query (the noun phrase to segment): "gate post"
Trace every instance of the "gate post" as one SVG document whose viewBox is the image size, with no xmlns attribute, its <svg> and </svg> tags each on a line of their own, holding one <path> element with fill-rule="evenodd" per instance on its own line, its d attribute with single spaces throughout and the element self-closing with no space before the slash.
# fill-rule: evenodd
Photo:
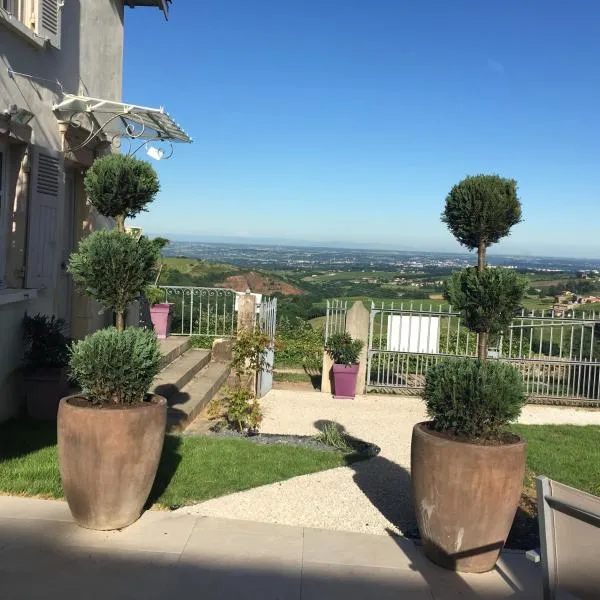
<svg viewBox="0 0 600 600">
<path fill-rule="evenodd" d="M 363 341 L 364 345 L 359 356 L 359 368 L 356 386 L 356 394 L 364 394 L 366 389 L 366 378 L 368 354 L 368 344 L 370 321 L 370 311 L 366 309 L 362 302 L 356 301 L 346 314 L 346 331 L 351 335 L 353 339 L 359 339 Z M 331 373 L 333 365 L 333 361 L 327 352 L 323 353 L 321 392 L 330 394 L 332 392 L 331 385 Z"/>
<path fill-rule="evenodd" d="M 238 296 L 238 316 L 237 331 L 239 332 L 245 330 L 250 331 L 254 331 L 256 320 L 256 297 L 247 290 L 246 293 Z"/>
<path fill-rule="evenodd" d="M 356 301 L 347 312 L 346 321 L 346 329 L 353 339 L 360 339 L 363 343 L 363 347 L 359 356 L 359 368 L 356 385 L 356 394 L 363 395 L 366 390 L 366 379 L 368 355 L 368 344 L 370 325 L 370 311 L 366 308 L 362 302 Z"/>
</svg>

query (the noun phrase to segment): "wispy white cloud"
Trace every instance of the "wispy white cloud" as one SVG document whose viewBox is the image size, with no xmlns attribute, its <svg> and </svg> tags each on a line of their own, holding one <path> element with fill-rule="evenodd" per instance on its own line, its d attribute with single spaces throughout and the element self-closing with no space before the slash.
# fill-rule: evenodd
<svg viewBox="0 0 600 600">
<path fill-rule="evenodd" d="M 504 74 L 505 72 L 505 68 L 503 64 L 493 59 L 488 59 L 486 65 L 487 69 L 492 72 L 499 74 Z"/>
</svg>

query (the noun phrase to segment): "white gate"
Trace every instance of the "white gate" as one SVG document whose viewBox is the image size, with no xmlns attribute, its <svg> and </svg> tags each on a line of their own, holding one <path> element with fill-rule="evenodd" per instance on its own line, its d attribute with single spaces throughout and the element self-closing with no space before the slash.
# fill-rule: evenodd
<svg viewBox="0 0 600 600">
<path fill-rule="evenodd" d="M 261 332 L 269 336 L 270 343 L 263 353 L 264 363 L 263 369 L 258 373 L 257 390 L 257 396 L 262 397 L 268 393 L 272 388 L 275 345 L 276 319 L 277 309 L 277 297 L 270 299 L 263 299 L 259 307 L 259 314 L 258 325 Z"/>
</svg>

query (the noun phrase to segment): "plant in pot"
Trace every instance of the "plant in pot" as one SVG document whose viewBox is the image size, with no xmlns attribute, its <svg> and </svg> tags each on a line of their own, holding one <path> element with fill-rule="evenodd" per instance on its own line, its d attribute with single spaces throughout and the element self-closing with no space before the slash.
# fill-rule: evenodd
<svg viewBox="0 0 600 600">
<path fill-rule="evenodd" d="M 52 316 L 38 314 L 34 316 L 26 315 L 23 322 L 23 333 L 25 366 L 23 372 L 23 377 L 27 411 L 30 417 L 37 419 L 55 421 L 57 416 L 58 407 L 60 399 L 69 392 L 69 380 L 67 367 L 69 356 L 69 341 L 64 333 L 65 321 Z"/>
<path fill-rule="evenodd" d="M 364 344 L 362 340 L 353 339 L 348 332 L 331 335 L 326 343 L 325 348 L 334 363 L 333 368 L 333 373 L 334 395 L 337 398 L 348 399 L 353 399 L 355 395 L 357 376 L 359 368 L 359 356 Z"/>
<path fill-rule="evenodd" d="M 158 272 L 153 285 L 146 288 L 144 295 L 149 305 L 150 318 L 154 329 L 159 339 L 165 339 L 170 335 L 172 304 L 167 302 L 165 291 L 158 287 L 158 283 L 163 266 L 162 261 L 160 261 Z M 158 247 L 159 252 L 170 242 L 166 239 L 158 237 L 151 241 Z"/>
<path fill-rule="evenodd" d="M 510 270 L 490 268 L 486 264 L 485 248 L 508 234 L 511 227 L 521 219 L 521 209 L 516 190 L 516 182 L 495 176 L 468 177 L 453 188 L 447 198 L 443 218 L 460 243 L 478 251 L 478 266 L 453 274 L 447 286 L 447 299 L 460 311 L 464 324 L 478 336 L 478 359 L 460 358 L 444 360 L 427 371 L 424 396 L 430 421 L 417 424 L 413 430 L 411 453 L 412 488 L 418 524 L 426 555 L 434 562 L 448 569 L 470 572 L 484 572 L 493 568 L 511 527 L 521 492 L 525 467 L 526 442 L 506 429 L 507 425 L 519 416 L 525 397 L 521 373 L 508 364 L 487 360 L 489 337 L 500 333 L 509 326 L 527 287 L 527 280 Z"/>
<path fill-rule="evenodd" d="M 145 329 L 125 328 L 124 315 L 127 308 L 155 279 L 159 254 L 158 246 L 143 236 L 138 238 L 123 230 L 124 218 L 117 218 L 118 230 L 97 231 L 82 240 L 70 259 L 69 268 L 75 282 L 85 293 L 95 298 L 103 308 L 114 313 L 116 326 L 98 331 L 73 345 L 70 360 L 72 374 L 82 388 L 82 394 L 61 399 L 58 415 L 58 450 L 61 476 L 66 498 L 75 520 L 84 527 L 103 530 L 123 528 L 138 518 L 147 499 L 157 470 L 165 433 L 167 409 L 165 398 L 147 393 L 159 369 L 160 353 L 155 332 Z M 118 203 L 121 216 L 138 212 L 152 199 L 158 186 L 154 172 L 149 165 L 128 157 L 118 155 L 98 159 L 86 174 L 86 188 L 97 208 L 107 216 L 114 216 Z M 128 193 L 119 196 L 120 188 Z M 111 192 L 111 184 L 118 188 Z"/>
</svg>

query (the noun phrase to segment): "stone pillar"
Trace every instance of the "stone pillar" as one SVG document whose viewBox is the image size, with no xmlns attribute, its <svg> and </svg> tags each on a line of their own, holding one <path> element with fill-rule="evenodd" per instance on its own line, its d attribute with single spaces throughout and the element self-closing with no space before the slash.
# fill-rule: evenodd
<svg viewBox="0 0 600 600">
<path fill-rule="evenodd" d="M 332 393 L 332 373 L 333 361 L 328 353 L 324 350 L 323 355 L 322 369 L 321 388 L 321 392 L 329 394 Z"/>
<path fill-rule="evenodd" d="M 366 378 L 368 354 L 368 343 L 370 319 L 370 311 L 366 308 L 362 302 L 355 302 L 352 307 L 348 310 L 346 317 L 346 329 L 353 339 L 359 339 L 363 341 L 363 347 L 359 356 L 359 368 L 356 387 L 356 394 L 364 394 L 366 390 Z"/>
<path fill-rule="evenodd" d="M 245 294 L 238 296 L 238 317 L 237 328 L 238 332 L 245 330 L 252 331 L 254 330 L 256 317 L 256 297 L 247 290 Z"/>
<path fill-rule="evenodd" d="M 359 357 L 360 364 L 357 379 L 356 394 L 364 394 L 366 387 L 366 374 L 368 355 L 368 344 L 370 317 L 370 312 L 365 307 L 362 302 L 355 302 L 346 315 L 346 331 L 350 334 L 353 339 L 359 339 L 363 341 L 364 345 Z M 332 373 L 333 361 L 327 352 L 323 352 L 321 392 L 326 393 L 332 393 Z"/>
</svg>

